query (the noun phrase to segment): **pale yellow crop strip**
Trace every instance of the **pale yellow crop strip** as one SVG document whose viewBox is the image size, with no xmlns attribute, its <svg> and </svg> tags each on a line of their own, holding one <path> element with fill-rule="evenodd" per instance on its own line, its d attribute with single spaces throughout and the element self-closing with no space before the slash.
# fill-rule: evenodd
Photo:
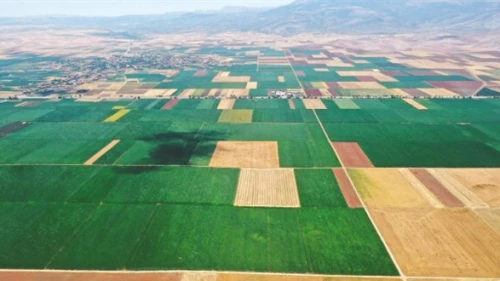
<svg viewBox="0 0 500 281">
<path fill-rule="evenodd" d="M 121 110 L 120 110 L 111 116 L 107 118 L 104 122 L 115 122 L 122 118 L 123 117 L 131 111 L 132 110 L 127 109 L 123 109 Z"/>
</svg>

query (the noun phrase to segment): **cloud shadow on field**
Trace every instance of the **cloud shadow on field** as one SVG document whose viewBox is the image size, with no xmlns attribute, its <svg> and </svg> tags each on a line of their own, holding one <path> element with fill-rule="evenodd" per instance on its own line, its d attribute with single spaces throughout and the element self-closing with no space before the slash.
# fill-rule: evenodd
<svg viewBox="0 0 500 281">
<path fill-rule="evenodd" d="M 198 165 L 203 166 L 208 163 L 215 149 L 217 141 L 224 139 L 224 134 L 214 131 L 202 131 L 198 132 L 169 132 L 156 134 L 138 139 L 140 141 L 145 142 L 153 148 L 149 150 L 149 154 L 144 156 L 141 160 L 141 165 Z M 161 167 L 152 166 L 148 167 L 140 166 L 132 166 L 128 167 L 120 167 L 116 172 L 126 174 L 139 174 L 154 171 Z M 201 162 L 206 164 L 198 164 Z"/>
</svg>

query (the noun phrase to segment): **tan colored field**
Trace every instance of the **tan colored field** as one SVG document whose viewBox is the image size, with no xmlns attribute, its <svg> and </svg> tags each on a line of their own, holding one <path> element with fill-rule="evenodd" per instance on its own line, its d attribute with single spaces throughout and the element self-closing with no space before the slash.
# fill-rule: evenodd
<svg viewBox="0 0 500 281">
<path fill-rule="evenodd" d="M 371 214 L 377 226 L 392 252 L 403 273 L 409 276 L 464 277 L 496 277 L 500 276 L 500 239 L 500 235 L 489 226 L 478 218 L 471 210 L 461 209 L 426 209 L 414 208 L 412 209 L 370 209 Z"/>
<path fill-rule="evenodd" d="M 464 187 L 470 191 L 486 204 L 492 208 L 496 208 L 500 207 L 500 169 L 445 169 L 444 171 L 459 183 L 458 188 L 461 189 L 460 185 Z"/>
<path fill-rule="evenodd" d="M 217 273 L 213 272 L 185 272 L 182 276 L 181 280 L 179 281 L 217 281 L 218 275 L 217 277 Z"/>
<path fill-rule="evenodd" d="M 300 207 L 299 196 L 293 169 L 241 169 L 235 202 L 235 206 L 268 207 L 281 207 L 296 208 Z"/>
<path fill-rule="evenodd" d="M 415 108 L 419 110 L 428 110 L 426 109 L 428 108 L 423 105 L 419 103 L 413 99 L 403 99 L 404 101 Z"/>
<path fill-rule="evenodd" d="M 179 96 L 180 97 L 186 97 L 193 96 L 196 90 L 197 89 L 187 89 L 183 91 Z"/>
<path fill-rule="evenodd" d="M 326 109 L 326 107 L 322 101 L 323 100 L 317 99 L 304 99 L 302 100 L 307 110 L 308 109 Z"/>
<path fill-rule="evenodd" d="M 486 223 L 492 228 L 500 235 L 500 209 L 474 209 L 475 213 Z"/>
<path fill-rule="evenodd" d="M 117 145 L 120 141 L 121 140 L 114 140 L 112 141 L 98 152 L 85 162 L 84 165 L 92 165 L 97 161 L 105 154 Z"/>
<path fill-rule="evenodd" d="M 447 89 L 441 88 L 420 88 L 417 90 L 419 90 L 431 96 L 432 97 L 440 96 L 445 97 L 456 97 L 461 96 Z"/>
<path fill-rule="evenodd" d="M 258 87 L 258 82 L 248 82 L 246 88 L 247 89 L 257 89 Z"/>
<path fill-rule="evenodd" d="M 314 71 L 319 72 L 329 72 L 329 69 L 327 68 L 314 68 Z"/>
<path fill-rule="evenodd" d="M 427 200 L 427 202 L 435 208 L 444 208 L 443 202 L 442 204 L 439 199 L 435 197 L 423 183 L 416 178 L 414 174 L 409 171 L 411 170 L 404 168 L 399 169 L 399 171 L 412 186 L 421 196 Z"/>
<path fill-rule="evenodd" d="M 385 89 L 387 88 L 377 82 L 338 82 L 339 86 L 345 89 Z"/>
<path fill-rule="evenodd" d="M 167 91 L 164 89 L 151 89 L 147 91 L 144 95 L 146 97 L 152 97 L 161 96 Z"/>
<path fill-rule="evenodd" d="M 412 96 L 406 92 L 401 89 L 391 89 L 392 94 L 395 96 L 397 96 L 405 98 L 411 98 Z"/>
<path fill-rule="evenodd" d="M 368 71 L 364 70 L 366 71 L 337 71 L 337 73 L 341 76 L 359 76 L 364 77 L 362 76 L 372 77 L 379 81 L 380 82 L 394 82 L 398 81 L 396 79 L 392 77 L 376 71 Z"/>
<path fill-rule="evenodd" d="M 278 76 L 278 81 L 283 83 L 284 81 L 285 83 L 285 77 L 283 76 Z"/>
<path fill-rule="evenodd" d="M 430 173 L 446 187 L 451 193 L 468 207 L 471 208 L 484 208 L 489 206 L 483 201 L 456 178 L 451 175 L 446 169 L 427 169 Z M 475 172 L 479 172 L 481 169 L 474 169 Z M 467 170 L 462 170 L 462 172 L 467 172 Z"/>
<path fill-rule="evenodd" d="M 230 72 L 219 72 L 212 80 L 213 83 L 227 83 L 246 82 L 250 82 L 251 77 L 249 76 L 230 76 Z"/>
<path fill-rule="evenodd" d="M 422 196 L 418 193 L 412 185 L 403 175 L 398 169 L 386 169 L 369 168 L 365 169 L 349 169 L 348 172 L 357 190 L 367 207 L 378 208 L 428 208 L 433 206 Z"/>
<path fill-rule="evenodd" d="M 245 97 L 249 95 L 249 90 L 247 89 L 224 89 L 220 91 L 220 96 L 223 97 L 229 98 L 232 97 Z"/>
<path fill-rule="evenodd" d="M 233 108 L 236 100 L 232 99 L 225 99 L 221 100 L 217 108 L 219 110 L 229 110 Z"/>
<path fill-rule="evenodd" d="M 248 168 L 279 168 L 278 143 L 276 142 L 250 142 L 228 141 L 219 141 L 217 144 L 216 149 L 211 159 L 209 166 L 212 167 L 225 167 Z"/>
</svg>

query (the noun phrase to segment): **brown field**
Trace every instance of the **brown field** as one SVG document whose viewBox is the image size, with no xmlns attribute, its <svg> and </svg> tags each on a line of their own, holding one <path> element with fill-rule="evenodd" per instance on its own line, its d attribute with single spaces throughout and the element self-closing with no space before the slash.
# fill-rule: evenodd
<svg viewBox="0 0 500 281">
<path fill-rule="evenodd" d="M 241 169 L 237 192 L 235 200 L 235 206 L 268 207 L 281 207 L 296 208 L 300 207 L 299 196 L 293 169 Z"/>
<path fill-rule="evenodd" d="M 97 161 L 105 154 L 118 144 L 121 141 L 119 140 L 114 140 L 112 141 L 98 152 L 85 162 L 84 165 L 92 165 Z"/>
<path fill-rule="evenodd" d="M 405 168 L 402 168 L 398 170 L 412 186 L 421 196 L 427 200 L 427 202 L 435 208 L 444 208 L 444 206 L 439 199 L 435 197 L 423 183 L 412 173 L 411 173 L 409 169 Z"/>
<path fill-rule="evenodd" d="M 458 180 L 450 174 L 446 172 L 446 169 L 426 169 L 454 195 L 469 208 L 485 208 L 489 206 L 470 190 L 466 187 Z M 475 169 L 476 172 L 480 171 L 480 169 Z M 462 170 L 465 172 L 468 170 Z"/>
<path fill-rule="evenodd" d="M 221 100 L 217 108 L 219 110 L 231 110 L 234 106 L 236 100 L 232 99 L 225 99 Z"/>
<path fill-rule="evenodd" d="M 411 208 L 413 209 L 370 209 L 371 214 L 377 226 L 392 252 L 403 273 L 409 276 L 464 277 L 496 277 L 500 276 L 500 239 L 500 235 L 489 226 L 478 218 L 471 210 L 459 209 Z"/>
<path fill-rule="evenodd" d="M 247 274 L 219 273 L 217 281 L 345 281 L 400 281 L 401 279 L 397 277 L 391 278 L 358 277 L 352 276 L 332 277 L 308 275 L 291 275 L 281 274 L 277 275 L 255 274 Z"/>
<path fill-rule="evenodd" d="M 27 122 L 21 122 L 19 121 L 3 126 L 4 127 L 0 127 L 0 138 L 7 136 L 16 132 L 22 129 L 31 125 L 33 123 Z"/>
<path fill-rule="evenodd" d="M 317 99 L 304 99 L 302 100 L 307 110 L 308 109 L 326 109 L 326 107 L 322 101 L 323 100 Z"/>
<path fill-rule="evenodd" d="M 404 101 L 415 108 L 419 110 L 427 110 L 427 107 L 424 106 L 413 99 L 403 99 Z"/>
<path fill-rule="evenodd" d="M 342 162 L 345 167 L 352 168 L 372 168 L 374 167 L 367 155 L 364 152 L 361 147 L 357 143 L 353 142 L 334 142 L 332 143 Z"/>
<path fill-rule="evenodd" d="M 490 207 L 495 208 L 500 207 L 500 169 L 445 169 L 444 171 L 479 198 Z"/>
<path fill-rule="evenodd" d="M 295 110 L 296 108 L 296 107 L 293 100 L 289 99 L 288 102 L 290 109 Z"/>
<path fill-rule="evenodd" d="M 464 204 L 457 198 L 440 182 L 431 174 L 427 170 L 423 169 L 410 169 L 410 172 L 445 206 L 451 208 L 457 208 L 464 207 Z"/>
<path fill-rule="evenodd" d="M 356 192 L 344 170 L 345 169 L 333 169 L 333 171 L 338 183 L 344 198 L 349 208 L 363 208 L 362 204 Z"/>
<path fill-rule="evenodd" d="M 173 99 L 171 100 L 162 107 L 162 110 L 170 110 L 181 100 L 177 99 Z"/>
<path fill-rule="evenodd" d="M 421 195 L 417 192 L 411 184 L 401 173 L 398 169 L 369 169 L 349 169 L 348 172 L 357 190 L 367 207 L 378 208 L 424 208 L 431 207 L 431 204 Z"/>
<path fill-rule="evenodd" d="M 227 141 L 219 141 L 209 164 L 210 167 L 224 167 L 247 168 L 279 168 L 278 146 L 278 142 L 249 142 Z"/>
</svg>

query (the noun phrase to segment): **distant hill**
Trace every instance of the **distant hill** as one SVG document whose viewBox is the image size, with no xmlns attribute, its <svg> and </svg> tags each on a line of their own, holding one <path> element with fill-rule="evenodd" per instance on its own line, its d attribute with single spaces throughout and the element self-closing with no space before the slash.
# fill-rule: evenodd
<svg viewBox="0 0 500 281">
<path fill-rule="evenodd" d="M 438 31 L 452 34 L 481 33 L 500 29 L 500 1 L 496 0 L 374 0 L 298 0 L 290 4 L 270 9 L 230 7 L 217 11 L 207 11 L 159 15 L 129 16 L 110 18 L 68 17 L 44 17 L 0 19 L 0 25 L 31 24 L 48 24 L 70 26 L 98 27 L 111 29 L 118 32 L 125 31 L 131 33 L 167 33 L 197 31 L 219 32 L 230 31 L 254 31 L 274 34 L 287 35 L 302 33 L 389 33 Z"/>
</svg>

